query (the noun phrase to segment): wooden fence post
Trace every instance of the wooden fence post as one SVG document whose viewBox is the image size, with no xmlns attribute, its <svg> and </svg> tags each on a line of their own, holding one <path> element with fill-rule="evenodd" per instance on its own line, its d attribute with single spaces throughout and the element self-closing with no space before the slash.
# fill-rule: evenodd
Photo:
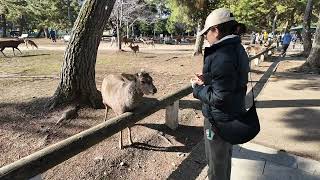
<svg viewBox="0 0 320 180">
<path fill-rule="evenodd" d="M 166 107 L 166 110 L 165 123 L 168 127 L 174 130 L 178 127 L 178 120 L 179 104 L 179 100 L 176 101 L 172 104 Z"/>
<path fill-rule="evenodd" d="M 39 174 L 29 179 L 30 180 L 42 180 L 41 174 Z"/>
<path fill-rule="evenodd" d="M 261 54 L 259 60 L 259 64 L 258 65 L 265 60 L 265 54 Z"/>
</svg>

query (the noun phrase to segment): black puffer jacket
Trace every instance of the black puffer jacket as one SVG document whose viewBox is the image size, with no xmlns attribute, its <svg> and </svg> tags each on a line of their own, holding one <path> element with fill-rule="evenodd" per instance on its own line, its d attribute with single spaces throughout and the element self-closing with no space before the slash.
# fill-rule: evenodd
<svg viewBox="0 0 320 180">
<path fill-rule="evenodd" d="M 249 60 L 247 54 L 244 49 L 238 36 L 229 36 L 226 39 L 205 49 L 204 58 L 203 74 L 205 86 L 200 86 L 196 85 L 193 90 L 194 97 L 202 101 L 203 105 L 202 109 L 203 115 L 211 121 L 230 121 L 245 113 L 245 98 L 247 87 L 249 67 Z"/>
</svg>

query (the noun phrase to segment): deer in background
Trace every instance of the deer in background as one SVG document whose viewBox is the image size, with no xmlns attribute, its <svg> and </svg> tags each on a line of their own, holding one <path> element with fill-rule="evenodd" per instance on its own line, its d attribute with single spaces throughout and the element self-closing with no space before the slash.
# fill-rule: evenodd
<svg viewBox="0 0 320 180">
<path fill-rule="evenodd" d="M 130 43 L 129 45 L 130 49 L 135 53 L 136 56 L 136 52 L 139 52 L 139 45 L 132 46 L 132 43 Z"/>
<path fill-rule="evenodd" d="M 7 48 L 11 48 L 13 49 L 13 53 L 15 57 L 15 53 L 14 49 L 17 49 L 22 55 L 22 53 L 18 47 L 21 44 L 26 42 L 22 39 L 18 39 L 16 40 L 10 40 L 0 41 L 0 50 L 3 55 L 6 56 L 3 52 L 4 49 Z"/>
<path fill-rule="evenodd" d="M 32 48 L 33 50 L 33 47 L 37 48 L 38 50 L 38 48 L 37 44 L 33 41 L 29 39 L 24 39 L 25 44 L 27 47 L 27 49 L 29 44 Z"/>
<path fill-rule="evenodd" d="M 132 44 L 133 43 L 133 39 L 127 38 L 127 36 L 124 36 L 122 39 L 122 40 L 124 43 L 126 45 L 131 43 Z"/>
<path fill-rule="evenodd" d="M 103 103 L 106 107 L 104 121 L 106 121 L 108 112 L 111 107 L 117 116 L 129 111 L 133 110 L 142 100 L 143 95 L 154 94 L 158 91 L 157 90 L 153 83 L 152 77 L 146 72 L 142 70 L 141 72 L 134 74 L 126 74 L 122 73 L 121 75 L 115 75 L 111 74 L 105 77 L 102 83 L 101 90 L 102 97 L 103 99 Z M 128 128 L 128 135 L 129 145 L 132 145 L 131 131 L 129 126 Z M 120 131 L 119 148 L 121 149 L 123 148 L 122 137 L 122 131 Z"/>
<path fill-rule="evenodd" d="M 143 43 L 147 45 L 152 45 L 150 46 L 155 47 L 154 40 L 153 39 L 147 40 L 142 39 L 144 38 L 140 38 L 140 39 Z"/>
</svg>

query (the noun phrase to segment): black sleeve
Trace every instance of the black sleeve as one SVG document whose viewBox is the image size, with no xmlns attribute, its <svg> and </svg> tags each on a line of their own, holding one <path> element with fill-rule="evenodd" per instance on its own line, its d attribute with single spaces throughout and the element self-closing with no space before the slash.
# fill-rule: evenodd
<svg viewBox="0 0 320 180">
<path fill-rule="evenodd" d="M 193 93 L 194 97 L 200 100 L 204 103 L 214 106 L 220 106 L 232 100 L 232 95 L 236 87 L 236 76 L 237 74 L 234 63 L 231 58 L 232 56 L 221 54 L 213 59 L 213 62 L 210 67 L 211 69 L 211 78 L 207 76 L 205 81 L 211 80 L 211 83 L 207 82 L 205 86 L 194 86 Z"/>
</svg>

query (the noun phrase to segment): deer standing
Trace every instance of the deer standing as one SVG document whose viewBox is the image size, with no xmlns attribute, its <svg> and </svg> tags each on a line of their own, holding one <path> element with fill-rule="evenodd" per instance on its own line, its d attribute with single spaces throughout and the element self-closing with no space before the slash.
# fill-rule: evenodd
<svg viewBox="0 0 320 180">
<path fill-rule="evenodd" d="M 130 43 L 129 45 L 130 49 L 135 53 L 136 56 L 136 52 L 139 52 L 139 45 L 132 46 L 132 43 Z"/>
<path fill-rule="evenodd" d="M 153 83 L 152 77 L 146 71 L 142 71 L 135 74 L 128 74 L 114 75 L 112 74 L 105 77 L 102 83 L 101 91 L 103 100 L 103 104 L 106 106 L 104 121 L 106 121 L 108 112 L 111 107 L 117 116 L 125 112 L 133 110 L 142 100 L 143 95 L 154 94 L 158 91 L 157 90 Z M 129 126 L 128 128 L 128 136 L 129 144 L 132 145 L 131 131 Z M 123 148 L 122 137 L 122 131 L 120 131 L 119 148 L 121 149 Z"/>
</svg>

